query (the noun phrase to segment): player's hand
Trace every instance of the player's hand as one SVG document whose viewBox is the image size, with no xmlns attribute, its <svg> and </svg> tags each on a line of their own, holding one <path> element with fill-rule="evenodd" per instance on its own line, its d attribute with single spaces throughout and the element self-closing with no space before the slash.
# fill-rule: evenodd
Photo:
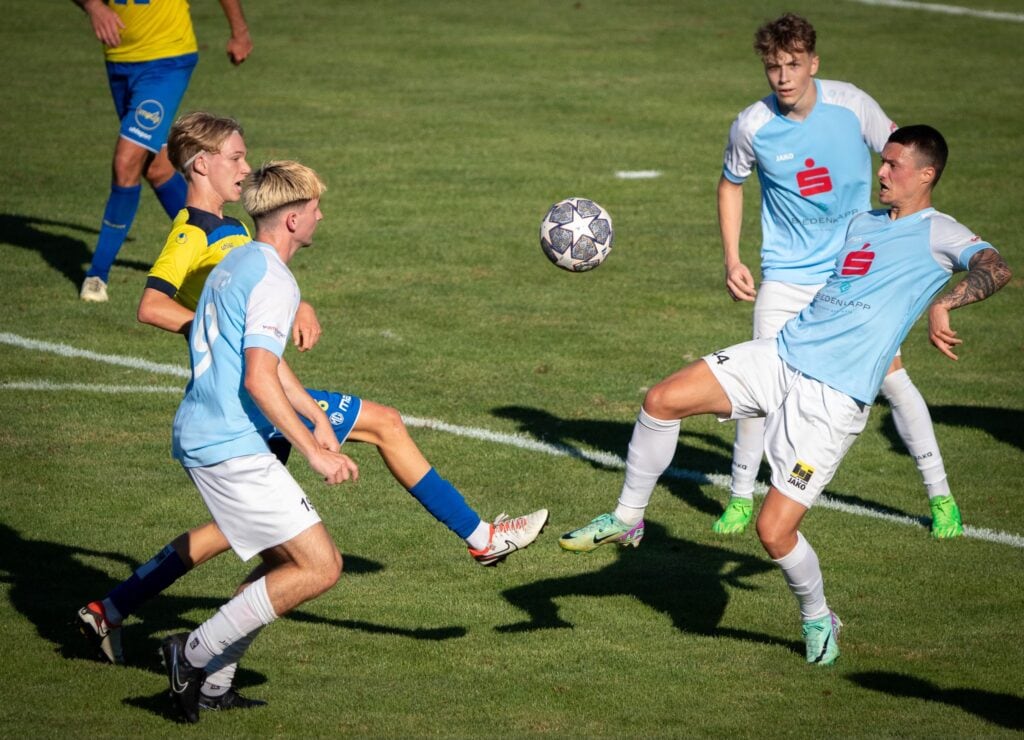
<svg viewBox="0 0 1024 740">
<path fill-rule="evenodd" d="M 754 301 L 756 297 L 756 291 L 753 277 L 748 268 L 742 263 L 737 263 L 726 270 L 726 286 L 729 293 L 734 301 Z"/>
<path fill-rule="evenodd" d="M 313 430 L 313 436 L 319 446 L 323 449 L 333 452 L 338 452 L 341 446 L 333 428 L 329 423 L 325 424 L 316 424 Z"/>
<path fill-rule="evenodd" d="M 252 51 L 253 45 L 251 38 L 247 30 L 229 38 L 226 48 L 228 57 L 232 64 L 236 66 L 242 64 Z"/>
<path fill-rule="evenodd" d="M 318 341 L 322 334 L 322 328 L 311 305 L 302 300 L 299 305 L 293 325 L 292 334 L 293 343 L 301 353 L 310 350 Z"/>
<path fill-rule="evenodd" d="M 957 337 L 957 332 L 950 328 L 948 308 L 934 303 L 930 308 L 928 316 L 929 328 L 929 338 L 932 344 L 943 354 L 953 360 L 958 360 L 958 356 L 951 350 L 954 346 L 962 344 L 963 340 Z"/>
<path fill-rule="evenodd" d="M 101 0 L 89 0 L 82 7 L 89 16 L 96 38 L 109 47 L 116 47 L 121 43 L 120 32 L 125 26 L 120 17 Z"/>
<path fill-rule="evenodd" d="M 347 481 L 357 481 L 359 476 L 358 465 L 344 453 L 321 450 L 311 457 L 309 461 L 314 470 L 324 477 L 325 482 L 329 485 L 335 485 Z"/>
</svg>

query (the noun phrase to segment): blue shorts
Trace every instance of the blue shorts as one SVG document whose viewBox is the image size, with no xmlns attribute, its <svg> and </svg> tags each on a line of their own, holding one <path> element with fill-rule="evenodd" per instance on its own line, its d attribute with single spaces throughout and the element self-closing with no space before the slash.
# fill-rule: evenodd
<svg viewBox="0 0 1024 740">
<path fill-rule="evenodd" d="M 326 414 L 334 430 L 340 445 L 345 442 L 358 418 L 361 407 L 361 398 L 350 395 L 306 388 L 308 392 Z M 283 438 L 282 434 L 275 428 L 271 428 L 265 439 Z M 314 429 L 313 424 L 304 418 L 300 416 L 310 430 Z"/>
<path fill-rule="evenodd" d="M 146 62 L 116 63 L 110 62 L 106 64 L 109 84 L 118 116 L 121 121 L 120 136 L 156 154 L 166 143 L 169 131 L 180 103 L 186 91 L 192 72 L 198 62 L 198 53 L 194 53 Z"/>
</svg>

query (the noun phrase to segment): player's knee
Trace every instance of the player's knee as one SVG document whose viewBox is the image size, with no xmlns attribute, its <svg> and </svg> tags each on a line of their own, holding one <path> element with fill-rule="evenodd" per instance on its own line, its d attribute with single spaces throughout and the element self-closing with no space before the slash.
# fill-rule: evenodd
<svg viewBox="0 0 1024 740">
<path fill-rule="evenodd" d="M 324 593 L 333 587 L 340 579 L 343 567 L 343 562 L 341 554 L 337 549 L 332 547 L 321 566 L 318 570 L 319 574 L 318 593 Z"/>
<path fill-rule="evenodd" d="M 668 403 L 668 388 L 666 383 L 662 382 L 649 389 L 645 397 L 643 407 L 649 415 L 657 419 L 666 419 L 671 418 L 672 412 Z"/>
<path fill-rule="evenodd" d="M 395 408 L 384 406 L 379 406 L 377 414 L 378 418 L 377 427 L 377 433 L 385 445 L 391 443 L 409 436 L 403 420 L 399 411 Z"/>
<path fill-rule="evenodd" d="M 794 533 L 780 523 L 769 517 L 759 516 L 755 524 L 757 535 L 764 549 L 772 558 L 777 559 L 784 556 L 791 549 L 789 545 Z"/>
</svg>

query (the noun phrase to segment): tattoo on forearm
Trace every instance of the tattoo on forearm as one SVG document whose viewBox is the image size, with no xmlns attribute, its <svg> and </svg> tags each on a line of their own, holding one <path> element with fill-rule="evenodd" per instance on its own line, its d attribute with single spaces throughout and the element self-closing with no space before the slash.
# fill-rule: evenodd
<svg viewBox="0 0 1024 740">
<path fill-rule="evenodd" d="M 1004 259 L 993 249 L 984 249 L 971 259 L 968 275 L 948 293 L 937 301 L 947 309 L 953 309 L 985 299 L 1003 287 L 1010 280 L 1011 272 Z"/>
</svg>

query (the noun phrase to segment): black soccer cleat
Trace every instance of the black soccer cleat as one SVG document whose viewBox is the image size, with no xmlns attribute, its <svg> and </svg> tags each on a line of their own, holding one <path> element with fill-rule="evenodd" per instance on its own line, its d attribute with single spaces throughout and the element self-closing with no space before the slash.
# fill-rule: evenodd
<svg viewBox="0 0 1024 740">
<path fill-rule="evenodd" d="M 199 722 L 200 691 L 205 675 L 204 670 L 191 665 L 185 656 L 185 648 L 189 633 L 179 633 L 165 638 L 162 642 L 160 651 L 168 676 L 171 697 L 187 723 L 195 723 Z"/>
<path fill-rule="evenodd" d="M 199 702 L 199 707 L 204 710 L 221 711 L 236 709 L 247 709 L 267 705 L 265 701 L 252 699 L 244 697 L 233 688 L 229 688 L 227 692 L 219 696 L 213 697 L 200 693 Z"/>
</svg>

